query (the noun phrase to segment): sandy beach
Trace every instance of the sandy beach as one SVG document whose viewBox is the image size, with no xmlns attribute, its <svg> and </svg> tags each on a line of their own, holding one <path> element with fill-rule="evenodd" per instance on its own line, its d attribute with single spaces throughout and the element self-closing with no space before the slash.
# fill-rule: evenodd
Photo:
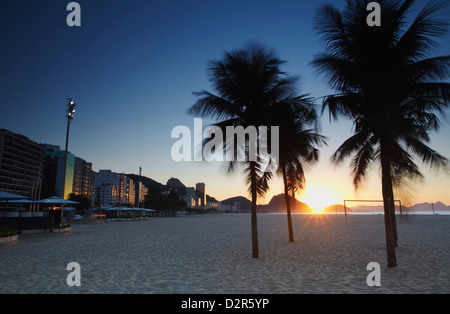
<svg viewBox="0 0 450 314">
<path fill-rule="evenodd" d="M 258 215 L 260 259 L 251 259 L 250 215 L 212 215 L 171 218 L 157 218 L 147 221 L 113 222 L 106 224 L 73 224 L 71 234 L 60 235 L 56 234 L 22 235 L 18 244 L 0 247 L 0 293 L 117 293 L 244 294 L 361 293 L 450 293 L 450 216 L 414 216 L 398 217 L 399 246 L 397 250 L 398 268 L 386 269 L 386 259 L 383 216 L 379 215 L 297 215 L 293 216 L 295 243 L 288 243 L 286 215 Z M 369 287 L 365 280 L 370 273 L 366 268 L 370 262 L 378 262 L 381 266 L 381 287 Z M 66 268 L 71 261 L 81 265 L 81 287 L 67 287 L 66 278 L 70 272 Z"/>
</svg>

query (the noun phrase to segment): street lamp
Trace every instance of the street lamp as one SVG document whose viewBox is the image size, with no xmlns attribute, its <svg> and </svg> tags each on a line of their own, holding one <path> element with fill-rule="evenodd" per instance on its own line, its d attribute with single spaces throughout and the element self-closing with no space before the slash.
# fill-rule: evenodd
<svg viewBox="0 0 450 314">
<path fill-rule="evenodd" d="M 66 119 L 67 117 L 67 125 L 66 140 L 65 149 L 64 166 L 63 171 L 62 192 L 62 198 L 65 198 L 65 190 L 66 176 L 67 160 L 68 150 L 69 132 L 70 124 L 74 117 L 76 103 L 71 99 L 73 98 L 69 98 L 67 104 Z"/>
</svg>

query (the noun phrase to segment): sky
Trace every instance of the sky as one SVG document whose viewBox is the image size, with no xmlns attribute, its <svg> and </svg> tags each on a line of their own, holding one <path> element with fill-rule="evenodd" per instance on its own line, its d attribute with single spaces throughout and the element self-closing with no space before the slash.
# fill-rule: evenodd
<svg viewBox="0 0 450 314">
<path fill-rule="evenodd" d="M 37 142 L 59 145 L 64 149 L 66 130 L 65 114 L 67 98 L 73 98 L 77 105 L 75 116 L 70 128 L 69 150 L 75 155 L 93 163 L 94 170 L 107 169 L 122 173 L 137 173 L 142 166 L 142 174 L 164 184 L 172 177 L 179 178 L 186 186 L 194 186 L 198 182 L 204 182 L 208 194 L 220 200 L 239 195 L 248 196 L 244 176 L 238 172 L 228 175 L 225 163 L 189 162 L 174 162 L 171 157 L 171 147 L 177 140 L 171 138 L 171 130 L 182 124 L 193 130 L 194 118 L 185 112 L 197 101 L 192 92 L 203 90 L 213 91 L 207 76 L 208 61 L 222 58 L 225 51 L 242 48 L 250 42 L 257 42 L 275 50 L 280 58 L 287 61 L 282 69 L 290 74 L 300 76 L 299 87 L 301 92 L 317 98 L 333 93 L 316 74 L 310 63 L 316 53 L 325 50 L 313 28 L 314 17 L 321 4 L 330 3 L 342 9 L 346 1 L 260 0 L 196 0 L 128 1 L 80 0 L 81 14 L 81 27 L 69 27 L 66 22 L 68 0 L 15 0 L 2 2 L 0 17 L 0 127 L 24 135 Z M 321 119 L 321 133 L 328 137 L 328 147 L 321 149 L 321 161 L 306 173 L 307 189 L 300 198 L 308 203 L 342 204 L 344 199 L 382 199 L 380 172 L 376 166 L 361 188 L 354 190 L 349 168 L 344 164 L 337 167 L 330 162 L 330 157 L 343 141 L 351 135 L 352 122 L 341 119 L 337 122 L 329 121 L 326 112 Z M 413 203 L 442 201 L 450 206 L 450 176 L 422 167 L 426 184 L 412 187 Z M 438 134 L 432 134 L 431 147 L 450 159 L 450 118 L 447 118 Z M 280 178 L 276 177 L 271 182 L 271 190 L 259 203 L 266 203 L 275 195 L 284 192 Z M 436 55 L 450 55 L 450 36 L 446 34 Z M 417 1 L 412 17 L 425 5 L 427 1 Z M 446 9 L 441 18 L 448 18 L 450 10 Z"/>
</svg>

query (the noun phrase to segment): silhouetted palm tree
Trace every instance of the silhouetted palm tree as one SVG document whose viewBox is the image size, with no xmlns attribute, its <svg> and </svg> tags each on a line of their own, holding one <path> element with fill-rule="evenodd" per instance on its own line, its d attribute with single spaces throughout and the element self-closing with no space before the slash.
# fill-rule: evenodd
<svg viewBox="0 0 450 314">
<path fill-rule="evenodd" d="M 228 126 L 241 126 L 245 128 L 252 126 L 271 126 L 270 109 L 281 101 L 291 96 L 294 90 L 295 78 L 290 77 L 280 70 L 280 66 L 285 62 L 278 58 L 274 52 L 268 50 L 260 45 L 252 44 L 244 49 L 227 52 L 222 60 L 212 61 L 208 66 L 210 81 L 218 95 L 205 91 L 197 92 L 193 94 L 201 98 L 188 110 L 189 114 L 212 118 L 220 122 L 213 124 L 223 130 Z M 257 258 L 259 254 L 258 243 L 257 215 L 256 208 L 258 196 L 263 196 L 269 189 L 268 182 L 272 176 L 272 172 L 264 168 L 266 156 L 262 156 L 258 154 L 257 159 L 252 161 L 248 159 L 243 164 L 243 170 L 246 176 L 252 201 L 251 223 L 252 229 L 252 257 Z M 229 171 L 233 171 L 237 162 L 229 162 Z M 248 144 L 245 152 L 248 157 Z M 237 154 L 235 146 L 235 155 Z M 224 138 L 224 142 L 228 139 Z"/>
<path fill-rule="evenodd" d="M 395 250 L 396 242 L 396 226 L 393 188 L 401 186 L 407 181 L 416 180 L 422 181 L 423 177 L 411 154 L 432 167 L 447 169 L 448 160 L 426 145 L 430 142 L 429 132 L 439 128 L 438 113 L 443 114 L 450 100 L 450 84 L 444 82 L 449 74 L 450 57 L 430 57 L 437 46 L 436 39 L 446 32 L 446 24 L 438 20 L 436 14 L 443 8 L 443 2 L 432 1 L 424 8 L 408 28 L 405 28 L 407 21 L 407 15 L 413 4 L 414 0 L 398 1 L 378 1 L 381 6 L 381 27 L 368 27 L 366 20 L 369 13 L 366 9 L 368 1 L 349 0 L 343 13 L 331 6 L 324 6 L 317 17 L 316 26 L 326 44 L 326 52 L 315 57 L 313 64 L 320 73 L 324 73 L 328 84 L 338 93 L 324 98 L 323 109 L 328 108 L 331 117 L 336 118 L 341 115 L 354 121 L 354 135 L 345 141 L 337 150 L 332 159 L 338 164 L 354 154 L 351 165 L 354 178 L 353 184 L 357 187 L 375 162 L 381 166 L 388 267 L 395 267 L 397 263 Z"/>
<path fill-rule="evenodd" d="M 280 103 L 273 114 L 274 124 L 280 125 L 280 140 L 279 165 L 278 172 L 282 175 L 287 213 L 289 241 L 294 242 L 290 202 L 294 200 L 297 192 L 303 190 L 306 182 L 304 169 L 305 165 L 311 165 L 319 160 L 319 150 L 316 148 L 326 143 L 325 138 L 317 133 L 318 127 L 318 119 L 312 99 L 307 97 L 307 95 L 289 98 L 288 101 Z M 307 129 L 307 127 L 313 127 L 313 129 Z"/>
</svg>

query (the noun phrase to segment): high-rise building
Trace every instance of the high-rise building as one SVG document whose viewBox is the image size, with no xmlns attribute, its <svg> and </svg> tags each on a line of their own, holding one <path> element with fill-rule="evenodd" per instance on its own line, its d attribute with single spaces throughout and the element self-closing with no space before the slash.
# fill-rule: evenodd
<svg viewBox="0 0 450 314">
<path fill-rule="evenodd" d="M 136 202 L 135 195 L 135 188 L 134 180 L 131 179 L 124 175 L 120 175 L 124 177 L 123 178 L 125 184 L 124 185 L 124 194 L 123 203 L 125 204 L 129 204 L 133 206 L 135 205 L 135 200 Z"/>
<path fill-rule="evenodd" d="M 200 200 L 200 202 L 199 207 L 204 208 L 206 207 L 206 185 L 203 183 L 197 183 L 196 186 L 196 195 Z"/>
<path fill-rule="evenodd" d="M 44 181 L 45 189 L 44 191 L 47 195 L 42 196 L 47 197 L 56 195 L 63 198 L 67 198 L 69 194 L 73 192 L 73 191 L 75 160 L 76 156 L 68 152 L 67 157 L 66 171 L 65 178 L 64 191 L 62 191 L 63 185 L 65 158 L 65 151 L 51 149 L 45 151 L 45 170 Z M 49 147 L 48 143 L 41 146 L 44 147 Z"/>
<path fill-rule="evenodd" d="M 42 195 L 46 197 L 57 195 L 61 197 L 67 198 L 70 193 L 85 196 L 93 201 L 95 186 L 95 173 L 92 169 L 92 163 L 86 162 L 84 159 L 77 157 L 69 152 L 67 156 L 66 175 L 65 180 L 64 191 L 61 192 L 64 173 L 65 155 L 65 151 L 60 150 L 60 146 L 47 144 L 40 144 L 40 146 L 44 148 L 45 152 L 44 183 L 44 187 Z"/>
<path fill-rule="evenodd" d="M 142 182 L 136 182 L 135 187 L 135 205 L 137 206 L 144 202 L 145 201 L 145 197 L 148 193 L 148 188 L 145 186 L 144 186 Z"/>
<path fill-rule="evenodd" d="M 96 200 L 100 206 L 115 205 L 124 205 L 126 204 L 135 205 L 135 188 L 134 181 L 123 174 L 119 174 L 111 171 L 112 170 L 100 170 L 95 176 L 96 196 Z M 108 203 L 103 203 L 104 200 L 109 200 Z M 106 195 L 102 194 L 106 193 Z"/>
<path fill-rule="evenodd" d="M 111 206 L 119 204 L 119 185 L 118 174 L 113 172 L 110 170 L 101 170 L 98 172 L 96 172 L 95 179 L 95 199 L 99 206 Z"/>
<path fill-rule="evenodd" d="M 84 161 L 82 158 L 76 157 L 74 166 L 73 187 L 72 191 L 76 194 L 84 196 L 88 198 L 93 202 L 94 201 L 95 183 L 95 173 L 92 169 L 92 163 Z"/>
<path fill-rule="evenodd" d="M 106 206 L 111 206 L 118 203 L 118 188 L 116 185 L 108 184 L 102 184 L 104 185 L 97 186 L 95 190 L 95 197 L 96 201 L 101 207 Z"/>
<path fill-rule="evenodd" d="M 0 129 L 0 190 L 11 193 L 17 194 L 28 197 L 32 200 L 39 200 L 44 168 L 44 149 L 37 143 L 32 141 L 24 136 L 4 129 Z"/>
</svg>

